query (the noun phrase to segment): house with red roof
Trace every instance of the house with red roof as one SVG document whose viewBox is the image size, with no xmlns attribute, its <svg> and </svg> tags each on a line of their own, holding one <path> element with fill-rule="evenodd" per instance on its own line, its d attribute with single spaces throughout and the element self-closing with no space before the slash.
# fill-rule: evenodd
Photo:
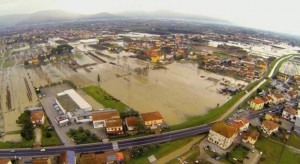
<svg viewBox="0 0 300 164">
<path fill-rule="evenodd" d="M 229 148 L 231 144 L 232 144 L 234 140 L 237 136 L 238 134 L 238 130 L 235 128 L 229 125 L 228 125 L 224 122 L 217 122 L 219 123 L 215 123 L 211 128 L 209 132 L 208 138 L 208 142 L 209 141 L 215 144 L 220 147 L 220 148 L 225 149 Z"/>
<path fill-rule="evenodd" d="M 253 145 L 255 144 L 258 139 L 260 135 L 260 133 L 256 130 L 251 130 L 249 131 L 244 134 L 243 133 L 242 140 L 243 142 L 252 144 Z"/>
<path fill-rule="evenodd" d="M 264 100 L 261 98 L 256 97 L 250 101 L 250 108 L 254 109 L 255 110 L 260 110 L 264 108 L 264 104 L 265 104 Z"/>
<path fill-rule="evenodd" d="M 240 118 L 234 119 L 233 122 L 228 124 L 228 125 L 233 127 L 239 131 L 247 131 L 250 124 L 250 122 L 247 118 L 241 117 Z"/>
<path fill-rule="evenodd" d="M 261 125 L 261 128 L 264 133 L 268 135 L 272 135 L 271 134 L 278 131 L 279 126 L 280 125 L 271 121 L 266 121 L 268 120 L 264 121 L 263 121 Z"/>
</svg>

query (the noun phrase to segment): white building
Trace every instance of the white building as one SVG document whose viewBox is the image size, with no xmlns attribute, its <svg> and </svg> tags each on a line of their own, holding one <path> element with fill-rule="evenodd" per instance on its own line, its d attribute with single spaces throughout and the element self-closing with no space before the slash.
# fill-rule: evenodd
<svg viewBox="0 0 300 164">
<path fill-rule="evenodd" d="M 83 99 L 75 90 L 71 89 L 60 93 L 58 93 L 55 100 L 57 104 L 64 113 L 80 110 L 80 109 L 86 112 L 91 111 L 92 111 L 92 106 Z"/>
<path fill-rule="evenodd" d="M 220 148 L 225 149 L 229 148 L 231 144 L 232 144 L 234 140 L 237 136 L 238 132 L 235 128 L 230 126 L 223 122 L 219 122 L 215 124 L 211 127 L 211 128 L 209 132 L 208 141 L 209 141 L 219 146 Z"/>
</svg>

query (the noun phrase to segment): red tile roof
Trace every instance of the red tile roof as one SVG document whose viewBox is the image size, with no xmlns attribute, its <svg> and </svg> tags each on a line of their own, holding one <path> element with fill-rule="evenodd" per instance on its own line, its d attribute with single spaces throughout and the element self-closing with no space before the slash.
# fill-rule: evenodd
<svg viewBox="0 0 300 164">
<path fill-rule="evenodd" d="M 125 118 L 126 125 L 129 126 L 136 126 L 139 121 L 140 120 L 136 117 L 129 117 Z"/>
<path fill-rule="evenodd" d="M 243 117 L 235 119 L 232 123 L 229 124 L 229 125 L 237 129 L 238 130 L 239 129 L 246 124 L 250 123 L 251 122 L 247 119 Z"/>
<path fill-rule="evenodd" d="M 244 140 L 247 140 L 249 137 L 253 139 L 253 140 L 257 140 L 260 134 L 257 130 L 251 130 L 247 132 L 242 136 Z"/>
<path fill-rule="evenodd" d="M 238 132 L 235 128 L 228 125 L 224 122 L 217 122 L 219 123 L 215 123 L 211 128 L 211 130 L 212 130 L 217 133 L 218 133 L 223 136 L 227 138 L 231 138 L 234 135 L 238 133 Z"/>
<path fill-rule="evenodd" d="M 92 120 L 95 121 L 102 120 L 106 120 L 114 118 L 119 118 L 119 112 L 117 111 L 108 111 L 106 112 L 93 113 L 92 116 Z"/>
<path fill-rule="evenodd" d="M 262 124 L 264 126 L 268 129 L 271 130 L 273 130 L 279 127 L 279 125 L 271 121 L 263 121 Z"/>
<path fill-rule="evenodd" d="M 260 98 L 255 98 L 251 101 L 254 102 L 256 104 L 263 104 L 264 102 L 264 100 Z"/>
<path fill-rule="evenodd" d="M 295 116 L 296 114 L 297 116 L 297 110 L 293 109 L 295 108 L 290 107 L 286 107 L 285 109 L 284 107 L 284 111 L 285 111 Z"/>
<path fill-rule="evenodd" d="M 142 117 L 144 121 L 151 121 L 158 120 L 162 120 L 163 118 L 159 112 L 157 110 L 156 112 L 142 113 L 141 114 Z"/>
<path fill-rule="evenodd" d="M 42 120 L 42 119 L 44 115 L 44 111 L 32 111 L 30 114 L 30 120 L 33 121 L 38 121 Z"/>
</svg>

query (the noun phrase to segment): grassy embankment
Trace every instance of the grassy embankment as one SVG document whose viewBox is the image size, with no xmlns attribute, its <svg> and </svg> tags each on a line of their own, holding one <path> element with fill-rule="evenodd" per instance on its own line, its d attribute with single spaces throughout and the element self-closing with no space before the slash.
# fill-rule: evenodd
<svg viewBox="0 0 300 164">
<path fill-rule="evenodd" d="M 121 102 L 110 95 L 105 91 L 99 87 L 97 86 L 90 86 L 82 88 L 83 91 L 92 97 L 98 102 L 104 106 L 105 108 L 109 108 L 116 109 L 120 112 L 121 112 L 128 108 L 126 105 Z"/>
<path fill-rule="evenodd" d="M 156 155 L 154 156 L 158 159 L 165 156 L 170 153 L 179 148 L 185 145 L 191 141 L 193 139 L 189 138 L 184 138 L 184 139 L 172 141 L 170 142 L 159 144 L 159 148 L 152 151 L 150 151 L 142 157 L 135 159 L 130 160 L 125 162 L 125 164 L 148 164 L 149 162 L 147 158 L 152 155 Z"/>
</svg>

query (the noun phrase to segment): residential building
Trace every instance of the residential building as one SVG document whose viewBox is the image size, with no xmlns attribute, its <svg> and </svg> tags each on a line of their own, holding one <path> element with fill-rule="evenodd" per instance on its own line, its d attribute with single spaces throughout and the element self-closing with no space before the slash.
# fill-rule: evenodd
<svg viewBox="0 0 300 164">
<path fill-rule="evenodd" d="M 264 105 L 265 103 L 263 99 L 259 98 L 255 97 L 257 98 L 252 99 L 250 102 L 250 108 L 254 109 L 255 110 L 260 110 L 264 108 Z"/>
<path fill-rule="evenodd" d="M 292 91 L 288 91 L 287 94 L 289 99 L 293 99 L 297 98 L 298 95 L 296 91 L 290 90 Z"/>
<path fill-rule="evenodd" d="M 128 132 L 129 131 L 137 130 L 138 127 L 136 126 L 140 126 L 137 124 L 140 124 L 140 120 L 136 117 L 126 117 L 125 120 L 125 124 L 127 128 Z"/>
<path fill-rule="evenodd" d="M 76 164 L 76 160 L 75 153 L 74 151 L 71 151 L 67 150 L 69 151 L 65 151 L 60 154 L 59 163 L 62 164 Z"/>
<path fill-rule="evenodd" d="M 121 163 L 124 159 L 124 157 L 122 152 L 104 152 L 106 153 L 98 154 L 93 153 L 85 154 L 81 155 L 80 160 L 80 164 L 104 164 Z"/>
<path fill-rule="evenodd" d="M 120 118 L 119 112 L 116 110 L 106 110 L 101 112 L 95 113 L 92 114 L 92 119 L 94 128 L 97 128 L 106 127 L 106 120 L 117 118 Z"/>
<path fill-rule="evenodd" d="M 211 127 L 211 128 L 209 132 L 208 141 L 214 143 L 220 147 L 220 148 L 225 149 L 229 148 L 231 144 L 232 144 L 234 140 L 237 136 L 238 132 L 235 128 L 228 125 L 224 122 L 219 122 L 215 124 Z"/>
<path fill-rule="evenodd" d="M 284 108 L 284 109 L 282 113 L 282 117 L 283 117 L 287 120 L 292 121 L 290 122 L 294 122 L 296 121 L 297 111 L 297 110 L 291 107 L 288 107 Z"/>
<path fill-rule="evenodd" d="M 268 120 L 264 121 L 263 120 L 261 127 L 261 128 L 265 134 L 270 135 L 273 133 L 278 131 L 279 126 L 278 124 L 271 121 L 266 121 Z"/>
<path fill-rule="evenodd" d="M 240 118 L 234 119 L 232 123 L 229 124 L 229 126 L 234 127 L 236 130 L 241 131 L 247 131 L 250 124 L 250 122 L 247 118 L 241 117 Z"/>
<path fill-rule="evenodd" d="M 147 126 L 151 128 L 152 129 L 158 128 L 156 127 L 159 126 L 163 123 L 163 118 L 159 112 L 157 110 L 156 112 L 142 113 L 141 116 L 144 122 L 145 126 Z"/>
<path fill-rule="evenodd" d="M 45 116 L 45 115 L 44 111 L 40 110 L 36 111 L 32 111 L 30 114 L 30 119 L 31 123 L 35 126 L 37 125 L 41 125 L 44 124 Z"/>
<path fill-rule="evenodd" d="M 279 104 L 284 102 L 285 100 L 284 96 L 282 94 L 278 93 L 276 93 L 268 95 L 271 97 L 273 101 L 272 100 L 273 104 Z"/>
<path fill-rule="evenodd" d="M 52 164 L 51 160 L 48 156 L 48 158 L 33 158 L 32 160 L 32 164 Z"/>
<path fill-rule="evenodd" d="M 106 120 L 106 130 L 107 134 L 122 134 L 124 133 L 123 128 L 122 120 L 119 118 L 116 118 L 112 119 Z"/>
<path fill-rule="evenodd" d="M 279 117 L 272 113 L 267 113 L 265 116 L 265 120 L 276 122 L 279 122 Z"/>
<path fill-rule="evenodd" d="M 252 144 L 253 145 L 255 144 L 259 137 L 260 133 L 256 130 L 249 130 L 251 131 L 247 131 L 244 135 L 243 133 L 242 140 L 243 142 Z"/>
</svg>

